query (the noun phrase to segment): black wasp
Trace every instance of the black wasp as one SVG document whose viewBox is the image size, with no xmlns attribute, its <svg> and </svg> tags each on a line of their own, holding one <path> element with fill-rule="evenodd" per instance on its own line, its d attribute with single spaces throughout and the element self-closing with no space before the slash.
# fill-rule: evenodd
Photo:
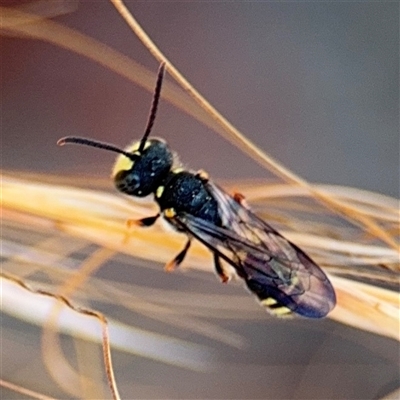
<svg viewBox="0 0 400 400">
<path fill-rule="evenodd" d="M 227 262 L 245 282 L 248 288 L 273 315 L 286 316 L 293 312 L 306 317 L 317 318 L 323 317 L 331 311 L 336 303 L 335 292 L 328 278 L 309 256 L 248 209 L 242 196 L 237 194 L 232 197 L 210 180 L 205 172 L 194 172 L 183 169 L 165 141 L 157 138 L 148 138 L 154 123 L 160 96 L 165 66 L 161 64 L 146 130 L 141 140 L 123 150 L 112 145 L 85 138 L 67 137 L 59 140 L 58 144 L 74 143 L 91 146 L 119 153 L 112 174 L 117 189 L 126 194 L 138 197 L 143 197 L 153 194 L 161 213 L 135 221 L 139 226 L 151 226 L 161 215 L 177 230 L 186 234 L 188 239 L 184 248 L 165 268 L 172 270 L 184 260 L 193 238 L 197 239 L 212 252 L 216 271 L 223 282 L 228 281 L 228 275 L 220 260 Z"/>
</svg>

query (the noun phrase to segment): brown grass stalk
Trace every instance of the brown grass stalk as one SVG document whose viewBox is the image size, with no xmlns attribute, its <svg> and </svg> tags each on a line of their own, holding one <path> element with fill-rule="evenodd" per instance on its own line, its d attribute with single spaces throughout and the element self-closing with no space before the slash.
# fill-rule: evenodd
<svg viewBox="0 0 400 400">
<path fill-rule="evenodd" d="M 75 396 L 80 397 L 83 387 L 92 385 L 82 374 L 78 375 L 64 356 L 59 341 L 57 327 L 57 320 L 64 305 L 78 314 L 97 319 L 102 327 L 102 341 L 105 369 L 113 399 L 116 400 L 120 399 L 115 379 L 112 363 L 109 333 L 107 320 L 102 313 L 92 310 L 80 307 L 74 306 L 66 296 L 58 293 L 67 293 L 72 291 L 72 284 L 73 280 L 67 282 L 69 291 L 63 288 L 56 294 L 45 290 L 32 288 L 19 278 L 3 272 L 1 272 L 0 276 L 18 285 L 28 291 L 35 294 L 52 298 L 56 300 L 49 317 L 45 322 L 42 338 L 43 360 L 50 374 L 59 385 L 67 392 Z M 87 263 L 87 269 L 92 269 L 102 263 L 109 254 L 108 250 L 102 249 L 97 256 L 92 259 L 91 263 Z M 35 394 L 29 390 L 12 386 L 11 389 L 27 395 L 42 399 L 50 399 L 49 397 Z M 86 276 L 84 270 L 75 276 L 81 280 Z M 55 365 L 62 365 L 62 368 L 54 368 Z M 3 387 L 9 387 L 9 384 L 5 383 Z"/>
</svg>

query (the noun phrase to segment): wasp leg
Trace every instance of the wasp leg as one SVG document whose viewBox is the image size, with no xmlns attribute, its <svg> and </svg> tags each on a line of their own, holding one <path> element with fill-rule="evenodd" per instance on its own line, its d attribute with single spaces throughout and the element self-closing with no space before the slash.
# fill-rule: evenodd
<svg viewBox="0 0 400 400">
<path fill-rule="evenodd" d="M 236 192 L 234 192 L 233 195 L 233 199 L 239 204 L 243 207 L 247 209 L 249 209 L 249 207 L 244 195 L 240 193 Z"/>
<path fill-rule="evenodd" d="M 127 224 L 128 231 L 126 231 L 123 241 L 124 245 L 128 244 L 130 237 L 129 229 L 133 226 L 148 227 L 154 224 L 158 218 L 159 218 L 160 214 L 157 214 L 157 215 L 140 219 L 128 219 L 126 222 L 126 226 Z"/>
<path fill-rule="evenodd" d="M 156 221 L 160 216 L 160 214 L 157 214 L 157 215 L 140 219 L 129 219 L 127 220 L 127 224 L 128 228 L 131 228 L 133 226 L 148 227 L 154 224 Z"/>
<path fill-rule="evenodd" d="M 195 176 L 200 179 L 203 183 L 207 183 L 209 180 L 209 176 L 207 172 L 203 170 L 199 170 L 196 174 Z"/>
<path fill-rule="evenodd" d="M 185 245 L 185 246 L 181 252 L 172 260 L 166 264 L 164 268 L 166 272 L 171 272 L 181 264 L 185 257 L 189 249 L 191 244 L 191 240 L 189 238 L 188 240 Z"/>
<path fill-rule="evenodd" d="M 220 260 L 219 256 L 215 253 L 213 254 L 214 258 L 214 263 L 215 269 L 222 282 L 222 283 L 226 283 L 229 281 L 229 277 L 224 270 L 220 261 Z"/>
</svg>

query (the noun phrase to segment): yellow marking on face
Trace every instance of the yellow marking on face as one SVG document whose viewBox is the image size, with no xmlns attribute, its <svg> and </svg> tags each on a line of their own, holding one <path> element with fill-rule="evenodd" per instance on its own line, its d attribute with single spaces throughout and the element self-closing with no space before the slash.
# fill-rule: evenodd
<svg viewBox="0 0 400 400">
<path fill-rule="evenodd" d="M 156 198 L 161 198 L 162 195 L 164 191 L 165 187 L 163 186 L 159 186 L 156 191 Z"/>
<path fill-rule="evenodd" d="M 178 167 L 171 170 L 171 172 L 175 174 L 177 174 L 185 170 L 183 169 L 185 168 Z"/>
<path fill-rule="evenodd" d="M 164 211 L 164 214 L 166 218 L 173 218 L 176 214 L 175 210 L 173 208 L 169 208 Z"/>
<path fill-rule="evenodd" d="M 288 308 L 283 306 L 279 308 L 271 309 L 271 311 L 272 313 L 278 316 L 282 316 L 291 313 L 291 310 Z"/>
<path fill-rule="evenodd" d="M 124 171 L 129 170 L 133 167 L 134 163 L 134 162 L 127 157 L 121 154 L 116 159 L 112 172 L 112 177 L 115 177 L 120 171 Z M 134 142 L 134 143 L 128 146 L 123 150 L 130 153 L 138 152 L 137 151 L 140 145 L 140 142 Z"/>
<path fill-rule="evenodd" d="M 118 172 L 123 171 L 129 170 L 133 167 L 134 163 L 134 162 L 127 157 L 123 155 L 119 155 L 116 160 L 112 171 L 112 177 L 115 177 Z M 140 156 L 141 154 L 138 150 L 140 146 L 140 141 L 139 141 L 127 146 L 124 150 L 124 151 Z M 145 145 L 143 149 L 144 150 L 145 150 L 151 145 L 151 141 L 146 141 Z"/>
<path fill-rule="evenodd" d="M 143 150 L 145 150 L 150 147 L 151 143 L 149 140 L 147 142 L 146 140 L 145 146 L 144 144 Z"/>
<path fill-rule="evenodd" d="M 131 169 L 133 167 L 134 163 L 132 160 L 127 157 L 123 155 L 119 155 L 116 160 L 113 168 L 111 176 L 114 177 L 121 171 L 127 171 Z"/>
<path fill-rule="evenodd" d="M 277 303 L 278 302 L 274 299 L 270 297 L 271 298 L 267 298 L 261 301 L 261 304 L 265 306 L 271 306 Z"/>
</svg>

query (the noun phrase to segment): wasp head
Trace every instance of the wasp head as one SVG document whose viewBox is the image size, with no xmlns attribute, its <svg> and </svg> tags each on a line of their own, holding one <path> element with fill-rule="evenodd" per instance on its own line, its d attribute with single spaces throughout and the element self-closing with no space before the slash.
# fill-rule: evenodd
<svg viewBox="0 0 400 400">
<path fill-rule="evenodd" d="M 140 197 L 144 197 L 156 191 L 171 169 L 173 164 L 173 155 L 167 144 L 163 141 L 159 139 L 152 139 L 147 140 L 141 151 L 140 148 L 141 142 L 138 142 L 125 149 L 125 152 L 131 154 L 130 158 L 123 154 L 119 155 L 113 169 L 112 176 L 117 189 L 126 194 Z"/>
</svg>

